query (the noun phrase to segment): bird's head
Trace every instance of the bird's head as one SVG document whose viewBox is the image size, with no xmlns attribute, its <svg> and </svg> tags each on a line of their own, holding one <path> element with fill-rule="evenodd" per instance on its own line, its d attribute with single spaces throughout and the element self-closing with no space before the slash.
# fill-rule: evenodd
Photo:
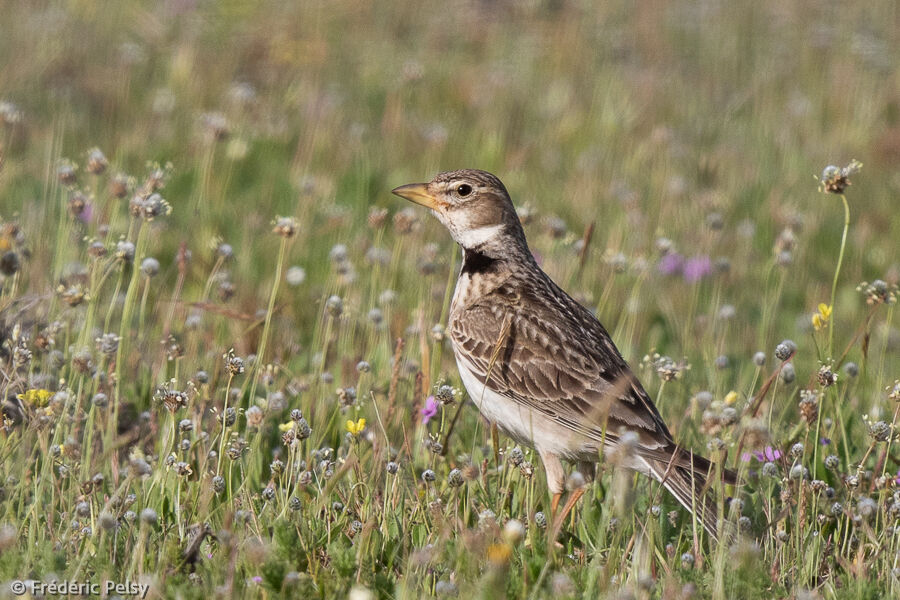
<svg viewBox="0 0 900 600">
<path fill-rule="evenodd" d="M 497 177 L 485 171 L 467 169 L 441 173 L 428 183 L 417 183 L 401 186 L 392 190 L 394 194 L 431 209 L 433 213 L 449 231 L 454 240 L 465 249 L 483 251 L 495 254 L 506 249 L 525 247 L 524 233 L 506 188 Z"/>
</svg>

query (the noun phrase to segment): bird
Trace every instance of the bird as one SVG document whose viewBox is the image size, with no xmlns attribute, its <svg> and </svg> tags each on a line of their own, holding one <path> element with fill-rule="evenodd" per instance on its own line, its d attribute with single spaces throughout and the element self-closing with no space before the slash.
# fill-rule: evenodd
<svg viewBox="0 0 900 600">
<path fill-rule="evenodd" d="M 718 539 L 717 505 L 709 487 L 716 472 L 726 484 L 736 484 L 736 474 L 677 444 L 653 402 L 596 316 L 562 289 L 539 266 L 528 245 L 523 228 L 506 187 L 497 176 L 482 170 L 466 169 L 439 173 L 430 182 L 401 185 L 391 193 L 428 208 L 461 248 L 463 258 L 453 295 L 446 327 L 461 380 L 470 398 L 489 422 L 518 443 L 533 447 L 541 459 L 551 497 L 551 514 L 556 524 L 570 512 L 586 489 L 584 485 L 572 490 L 561 513 L 558 505 L 567 486 L 563 460 L 574 463 L 587 478 L 603 457 L 619 456 L 617 464 L 655 479 L 699 522 L 713 540 Z"/>
</svg>

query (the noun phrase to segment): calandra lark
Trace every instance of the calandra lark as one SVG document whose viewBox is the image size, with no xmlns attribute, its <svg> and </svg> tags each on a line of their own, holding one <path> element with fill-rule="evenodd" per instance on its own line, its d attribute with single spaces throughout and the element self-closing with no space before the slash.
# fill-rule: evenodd
<svg viewBox="0 0 900 600">
<path fill-rule="evenodd" d="M 392 193 L 429 208 L 463 250 L 464 258 L 451 305 L 448 328 L 460 375 L 467 391 L 484 416 L 518 442 L 534 446 L 545 468 L 554 513 L 566 484 L 561 458 L 579 463 L 583 474 L 606 454 L 616 453 L 621 465 L 657 479 L 687 509 L 693 512 L 711 536 L 716 537 L 716 509 L 707 487 L 711 472 L 711 462 L 678 446 L 650 398 L 621 355 L 603 325 L 545 274 L 535 261 L 506 188 L 496 176 L 480 170 L 462 170 L 438 174 L 430 183 L 410 184 L 395 188 Z M 560 516 L 566 515 L 584 491 L 574 490 Z M 732 483 L 735 475 L 723 469 L 724 480 Z"/>
</svg>

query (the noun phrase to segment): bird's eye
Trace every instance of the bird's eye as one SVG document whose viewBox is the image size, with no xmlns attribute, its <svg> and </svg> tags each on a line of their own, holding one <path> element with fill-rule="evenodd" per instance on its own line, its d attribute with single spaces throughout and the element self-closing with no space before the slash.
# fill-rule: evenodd
<svg viewBox="0 0 900 600">
<path fill-rule="evenodd" d="M 468 184 L 460 184 L 456 190 L 457 194 L 461 197 L 466 197 L 472 193 L 472 187 Z"/>
</svg>

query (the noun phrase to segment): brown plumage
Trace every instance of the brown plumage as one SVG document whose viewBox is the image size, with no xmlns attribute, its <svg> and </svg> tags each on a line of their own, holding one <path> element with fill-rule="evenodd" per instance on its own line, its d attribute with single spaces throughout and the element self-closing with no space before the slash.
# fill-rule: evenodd
<svg viewBox="0 0 900 600">
<path fill-rule="evenodd" d="M 615 452 L 620 465 L 641 472 L 661 482 L 689 511 L 694 512 L 711 536 L 716 537 L 716 506 L 706 488 L 711 471 L 711 462 L 678 446 L 649 396 L 626 363 L 602 324 L 547 276 L 533 258 L 508 193 L 499 179 L 485 171 L 465 170 L 440 174 L 428 184 L 413 184 L 395 189 L 394 193 L 430 208 L 463 249 L 464 257 L 451 307 L 448 330 L 463 383 L 484 416 L 517 441 L 533 445 L 541 457 L 555 504 L 564 489 L 565 476 L 560 458 L 583 464 L 598 462 L 604 453 Z M 735 474 L 723 469 L 724 480 L 733 484 Z M 574 495 L 567 508 L 578 498 Z"/>
</svg>

